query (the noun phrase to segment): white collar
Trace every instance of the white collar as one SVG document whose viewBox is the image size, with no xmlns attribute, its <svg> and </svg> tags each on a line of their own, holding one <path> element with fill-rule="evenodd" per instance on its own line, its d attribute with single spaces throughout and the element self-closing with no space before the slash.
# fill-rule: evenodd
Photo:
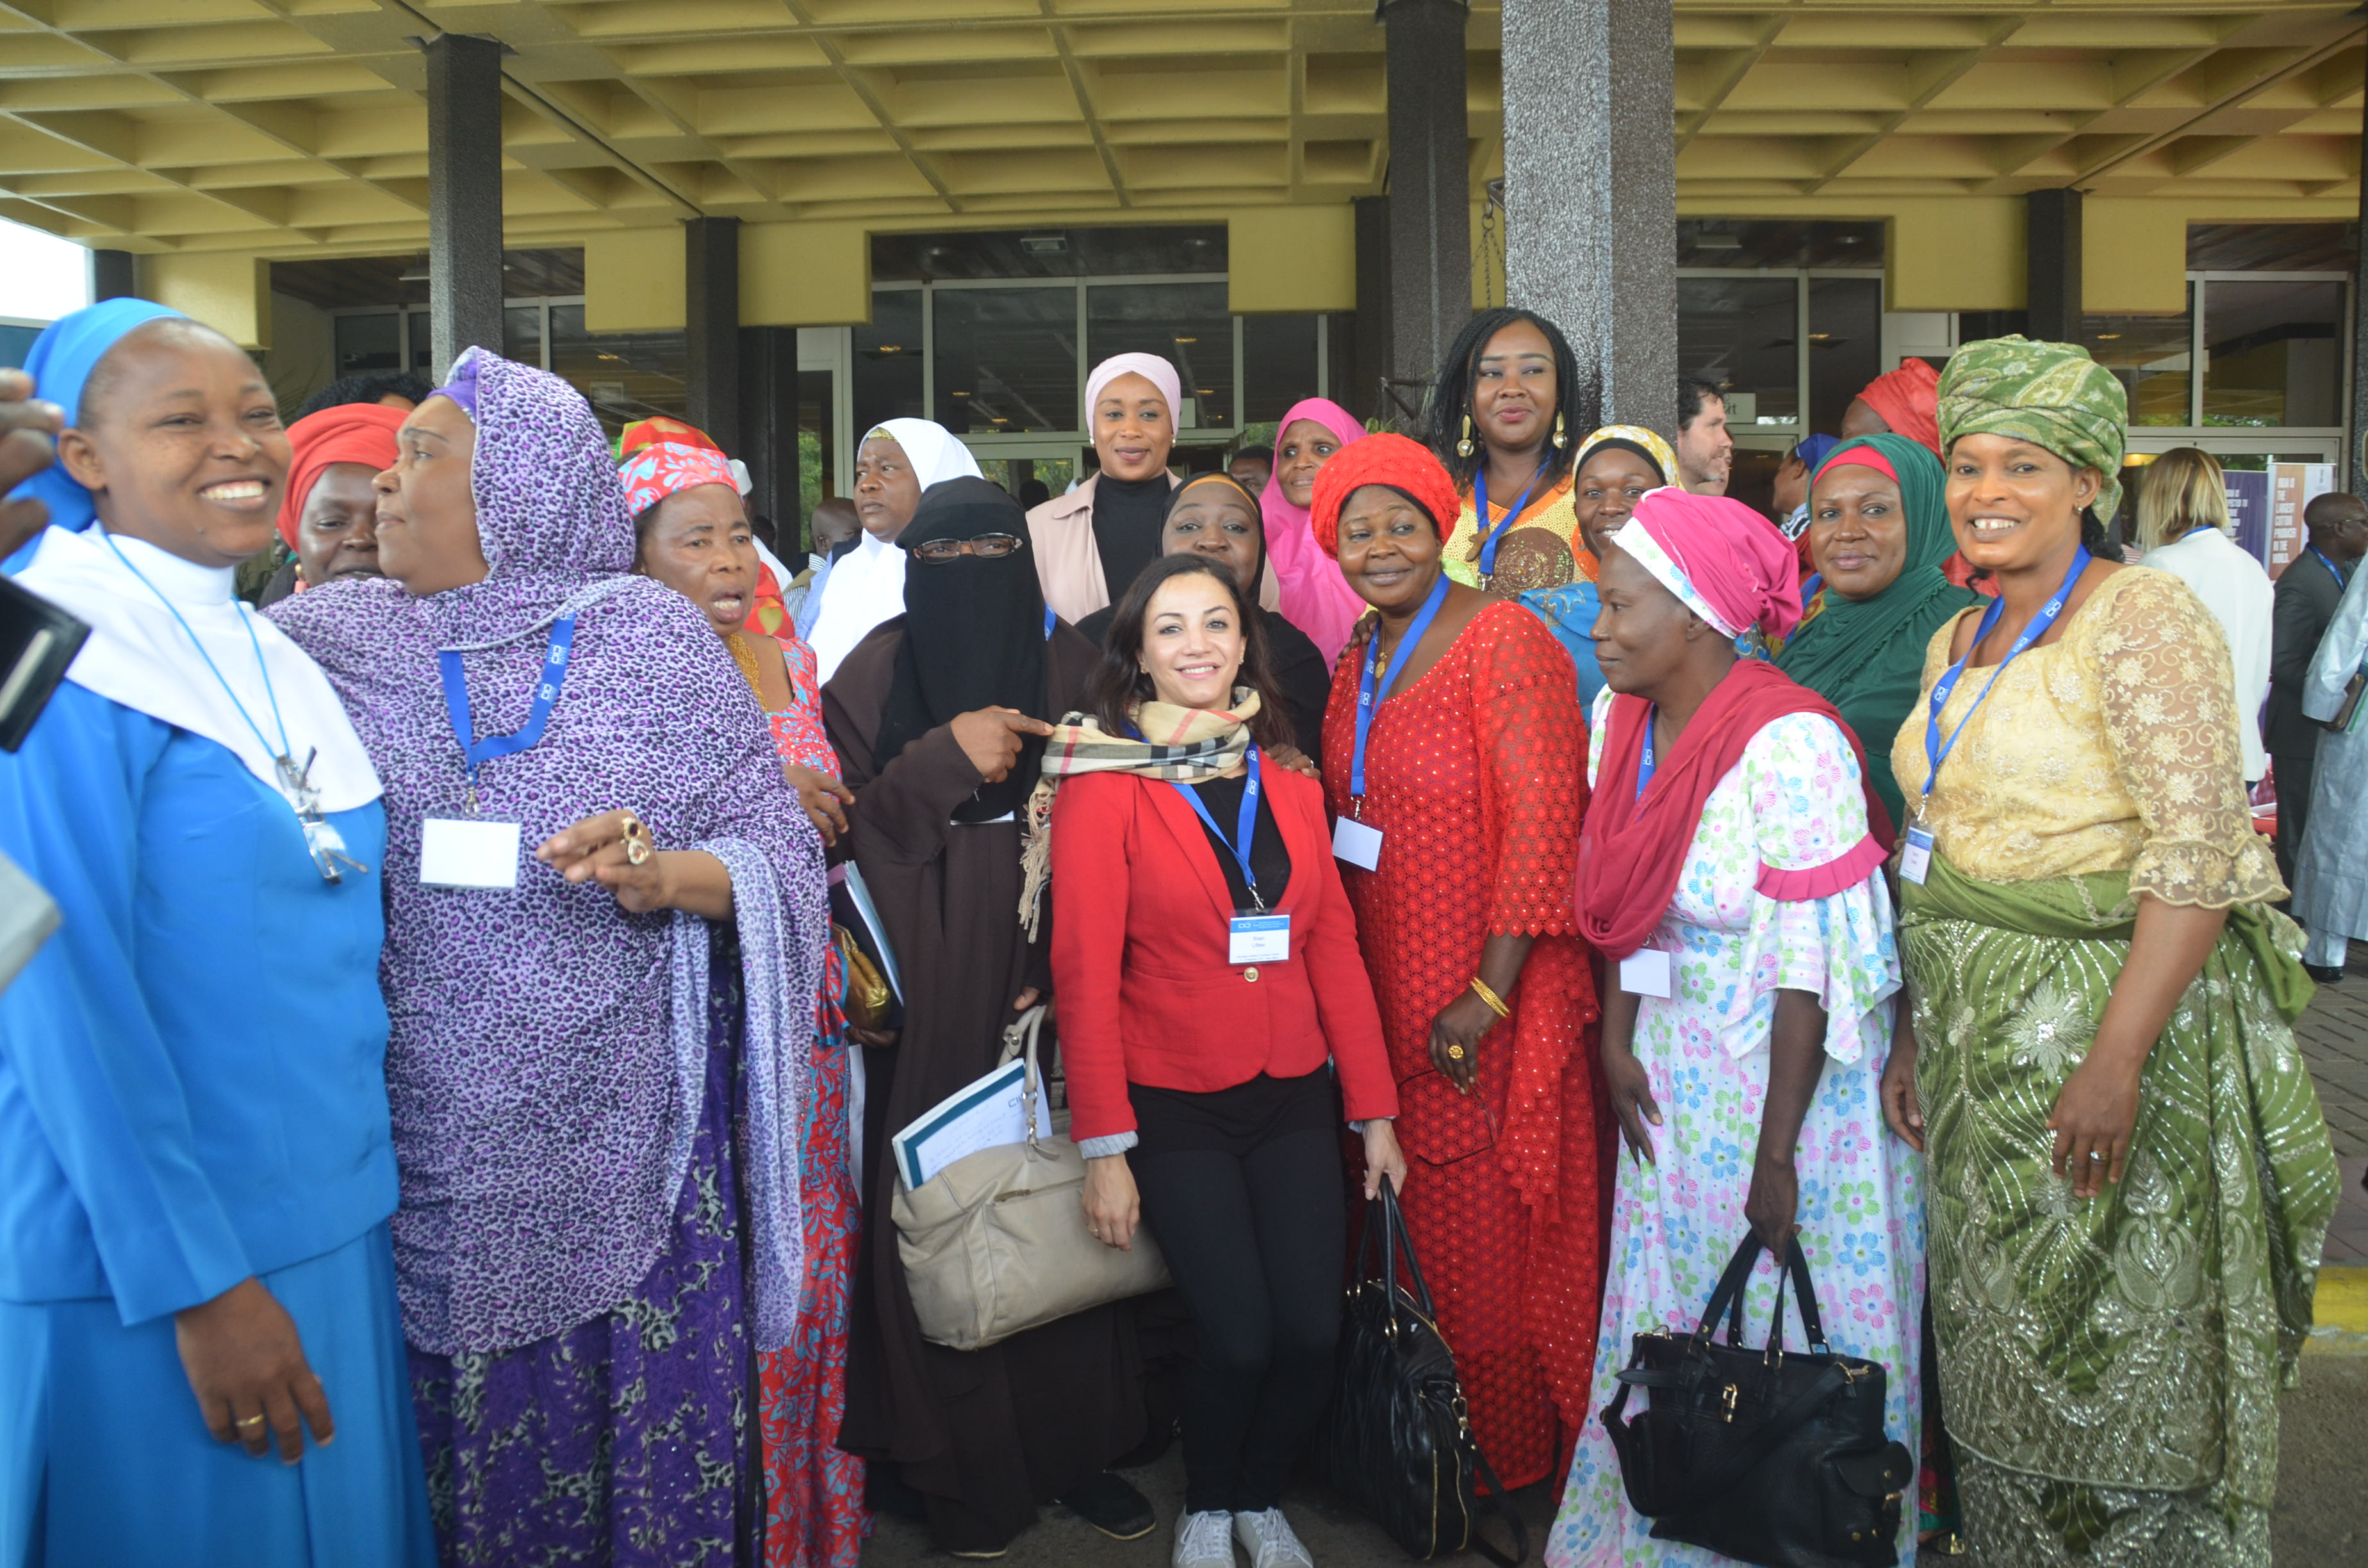
<svg viewBox="0 0 2368 1568">
<path fill-rule="evenodd" d="M 109 536 L 97 524 L 81 533 L 51 527 L 17 581 L 89 623 L 92 631 L 65 676 L 96 695 L 225 746 L 257 778 L 279 792 L 278 749 L 284 726 L 287 745 L 299 766 L 313 758 L 308 780 L 326 812 L 353 809 L 380 797 L 381 784 L 344 708 L 320 668 L 279 629 L 235 600 L 233 570 L 202 567 L 131 537 Z"/>
</svg>

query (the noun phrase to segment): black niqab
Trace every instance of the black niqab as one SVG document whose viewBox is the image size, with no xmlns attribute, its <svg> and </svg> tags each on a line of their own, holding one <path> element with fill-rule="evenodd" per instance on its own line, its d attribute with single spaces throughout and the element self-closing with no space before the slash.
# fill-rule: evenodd
<svg viewBox="0 0 2368 1568">
<path fill-rule="evenodd" d="M 928 487 L 896 544 L 906 551 L 933 540 L 966 540 L 995 532 L 1020 539 L 1022 547 L 1009 555 L 990 560 L 968 554 L 938 564 L 908 557 L 905 584 L 906 613 L 903 641 L 876 746 L 877 766 L 883 767 L 910 743 L 967 712 L 1001 706 L 1042 719 L 1058 717 L 1046 713 L 1044 606 L 1023 510 L 1001 488 L 983 479 L 964 476 Z M 989 821 L 1017 810 L 1035 785 L 1043 742 L 1029 736 L 1017 764 L 1002 782 L 984 785 L 954 815 L 958 822 Z"/>
</svg>

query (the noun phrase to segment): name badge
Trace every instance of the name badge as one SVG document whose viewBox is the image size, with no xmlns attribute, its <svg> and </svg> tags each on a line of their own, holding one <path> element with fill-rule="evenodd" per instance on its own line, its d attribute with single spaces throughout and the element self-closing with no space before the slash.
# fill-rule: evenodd
<svg viewBox="0 0 2368 1568">
<path fill-rule="evenodd" d="M 443 888 L 510 890 L 517 887 L 522 830 L 518 823 L 431 817 L 424 819 L 419 879 L 422 885 Z"/>
<path fill-rule="evenodd" d="M 1935 837 L 1930 830 L 1920 827 L 1911 827 L 1907 834 L 1905 845 L 1901 852 L 1900 873 L 1904 881 L 1919 885 L 1926 881 Z"/>
<path fill-rule="evenodd" d="M 1666 999 L 1672 995 L 1672 970 L 1670 953 L 1661 949 L 1642 949 L 1620 961 L 1619 983 L 1622 990 L 1634 994 Z"/>
<path fill-rule="evenodd" d="M 1352 866 L 1368 870 L 1377 869 L 1383 836 L 1380 830 L 1349 817 L 1342 817 L 1336 822 L 1333 846 L 1336 857 Z"/>
<path fill-rule="evenodd" d="M 1290 955 L 1290 915 L 1267 912 L 1263 914 L 1236 914 L 1230 921 L 1228 962 L 1236 965 L 1286 961 Z"/>
</svg>

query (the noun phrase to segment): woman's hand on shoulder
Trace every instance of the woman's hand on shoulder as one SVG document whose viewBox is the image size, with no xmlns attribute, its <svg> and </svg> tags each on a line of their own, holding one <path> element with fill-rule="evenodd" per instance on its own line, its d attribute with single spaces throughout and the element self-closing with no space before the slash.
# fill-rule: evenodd
<svg viewBox="0 0 2368 1568">
<path fill-rule="evenodd" d="M 1321 783 L 1321 773 L 1313 760 L 1294 744 L 1286 743 L 1268 748 L 1268 755 L 1274 763 L 1292 772 Z"/>
<path fill-rule="evenodd" d="M 1140 1223 L 1139 1195 L 1128 1159 L 1123 1153 L 1088 1159 L 1081 1200 L 1088 1233 L 1097 1240 L 1118 1250 L 1132 1251 L 1132 1238 Z"/>
</svg>

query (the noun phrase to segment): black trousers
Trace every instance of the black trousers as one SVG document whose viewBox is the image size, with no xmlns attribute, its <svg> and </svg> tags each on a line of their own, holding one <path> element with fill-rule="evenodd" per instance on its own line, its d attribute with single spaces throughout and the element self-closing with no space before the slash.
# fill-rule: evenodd
<svg viewBox="0 0 2368 1568">
<path fill-rule="evenodd" d="M 2315 772 L 2315 752 L 2272 755 L 2272 765 L 2277 785 L 2278 809 L 2278 829 L 2273 849 L 2280 875 L 2290 892 L 2307 821 Z"/>
<path fill-rule="evenodd" d="M 1160 1245 L 1194 1322 L 1196 1355 L 1187 1383 L 1182 1419 L 1187 1510 L 1255 1512 L 1273 1507 L 1323 1415 L 1333 1381 L 1346 1244 L 1346 1213 L 1336 1095 L 1325 1073 L 1304 1080 L 1260 1080 L 1212 1096 L 1134 1090 L 1143 1142 L 1130 1155 L 1147 1227 Z"/>
</svg>

